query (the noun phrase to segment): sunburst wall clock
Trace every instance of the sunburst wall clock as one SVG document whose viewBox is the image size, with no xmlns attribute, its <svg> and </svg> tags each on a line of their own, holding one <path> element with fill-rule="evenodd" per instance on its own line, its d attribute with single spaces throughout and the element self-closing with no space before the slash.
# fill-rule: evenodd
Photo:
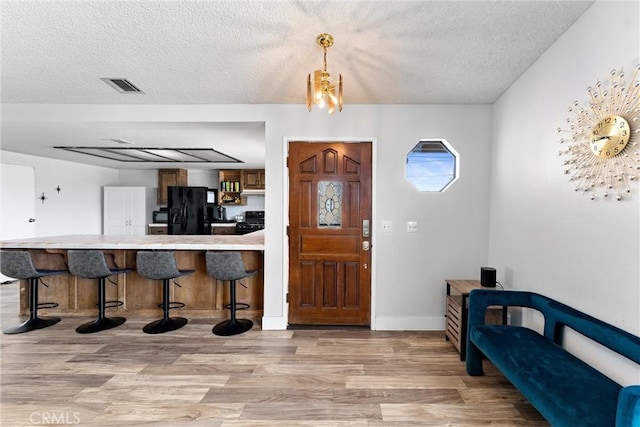
<svg viewBox="0 0 640 427">
<path fill-rule="evenodd" d="M 631 185 L 640 181 L 640 148 L 639 144 L 640 132 L 640 63 L 635 69 L 632 77 L 627 85 L 623 71 L 611 70 L 609 82 L 596 81 L 595 86 L 587 88 L 587 105 L 583 106 L 576 100 L 568 110 L 569 116 L 566 120 L 566 125 L 556 130 L 564 136 L 559 141 L 564 147 L 559 153 L 564 159 L 565 173 L 574 185 L 575 191 L 587 193 L 593 201 L 600 197 L 621 200 L 631 193 Z"/>
</svg>

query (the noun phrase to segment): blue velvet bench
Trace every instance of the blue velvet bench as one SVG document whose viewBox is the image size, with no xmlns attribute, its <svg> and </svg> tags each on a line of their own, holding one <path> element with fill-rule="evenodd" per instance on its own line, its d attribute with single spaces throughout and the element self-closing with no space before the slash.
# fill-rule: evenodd
<svg viewBox="0 0 640 427">
<path fill-rule="evenodd" d="M 567 327 L 640 365 L 640 338 L 547 297 L 535 293 L 518 291 L 472 290 L 469 299 L 466 368 L 468 374 L 474 376 L 483 375 L 483 357 L 487 358 L 528 400 L 554 427 L 576 426 L 613 427 L 640 427 L 640 384 L 624 387 L 562 348 L 563 328 Z M 537 310 L 545 317 L 544 335 L 530 329 L 520 326 L 484 324 L 486 308 L 491 305 L 526 307 Z"/>
</svg>

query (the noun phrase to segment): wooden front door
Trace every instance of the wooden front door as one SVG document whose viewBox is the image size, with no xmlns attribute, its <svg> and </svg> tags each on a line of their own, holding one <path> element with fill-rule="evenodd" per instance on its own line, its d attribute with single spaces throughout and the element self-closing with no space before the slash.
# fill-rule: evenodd
<svg viewBox="0 0 640 427">
<path fill-rule="evenodd" d="M 370 325 L 371 281 L 371 265 L 370 246 L 371 238 L 372 146 L 370 142 L 353 143 L 331 142 L 322 143 L 308 142 L 290 142 L 289 147 L 289 262 L 289 324 L 341 325 Z"/>
</svg>

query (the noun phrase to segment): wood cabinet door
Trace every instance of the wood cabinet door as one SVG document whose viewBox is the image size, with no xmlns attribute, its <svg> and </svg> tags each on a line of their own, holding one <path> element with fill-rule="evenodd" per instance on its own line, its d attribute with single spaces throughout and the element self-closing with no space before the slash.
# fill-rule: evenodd
<svg viewBox="0 0 640 427">
<path fill-rule="evenodd" d="M 157 203 L 160 205 L 167 205 L 168 199 L 167 187 L 172 186 L 188 186 L 188 179 L 187 170 L 183 169 L 160 169 L 158 172 L 158 188 Z"/>
<path fill-rule="evenodd" d="M 265 189 L 265 175 L 264 170 L 243 170 L 243 188 L 251 190 L 258 189 Z"/>
<path fill-rule="evenodd" d="M 372 170 L 372 147 L 370 142 L 354 143 L 325 143 L 291 142 L 289 146 L 289 248 L 290 252 L 289 269 L 289 324 L 348 325 L 370 325 L 371 278 L 370 269 L 371 258 L 370 249 Z"/>
</svg>

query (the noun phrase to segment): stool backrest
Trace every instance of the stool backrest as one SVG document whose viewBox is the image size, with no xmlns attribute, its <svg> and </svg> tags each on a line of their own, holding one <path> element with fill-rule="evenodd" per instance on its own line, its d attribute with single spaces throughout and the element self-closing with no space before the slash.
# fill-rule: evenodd
<svg viewBox="0 0 640 427">
<path fill-rule="evenodd" d="M 27 279 L 41 276 L 40 275 L 33 265 L 30 253 L 26 251 L 0 251 L 0 270 L 4 276 L 20 279 Z"/>
<path fill-rule="evenodd" d="M 99 250 L 69 250 L 67 253 L 69 271 L 76 276 L 86 278 L 99 278 L 114 275 L 107 265 L 105 257 L 103 252 Z"/>
<path fill-rule="evenodd" d="M 206 258 L 206 263 L 207 273 L 211 276 L 220 280 L 226 281 L 229 280 L 235 280 L 247 277 L 247 272 L 244 267 L 241 255 L 239 252 L 207 252 L 205 256 Z"/>
<path fill-rule="evenodd" d="M 174 278 L 181 275 L 180 271 L 178 270 L 174 254 L 174 251 L 163 251 L 159 252 L 147 251 L 138 251 L 136 257 L 137 272 L 141 276 L 151 279 L 161 280 Z"/>
</svg>

